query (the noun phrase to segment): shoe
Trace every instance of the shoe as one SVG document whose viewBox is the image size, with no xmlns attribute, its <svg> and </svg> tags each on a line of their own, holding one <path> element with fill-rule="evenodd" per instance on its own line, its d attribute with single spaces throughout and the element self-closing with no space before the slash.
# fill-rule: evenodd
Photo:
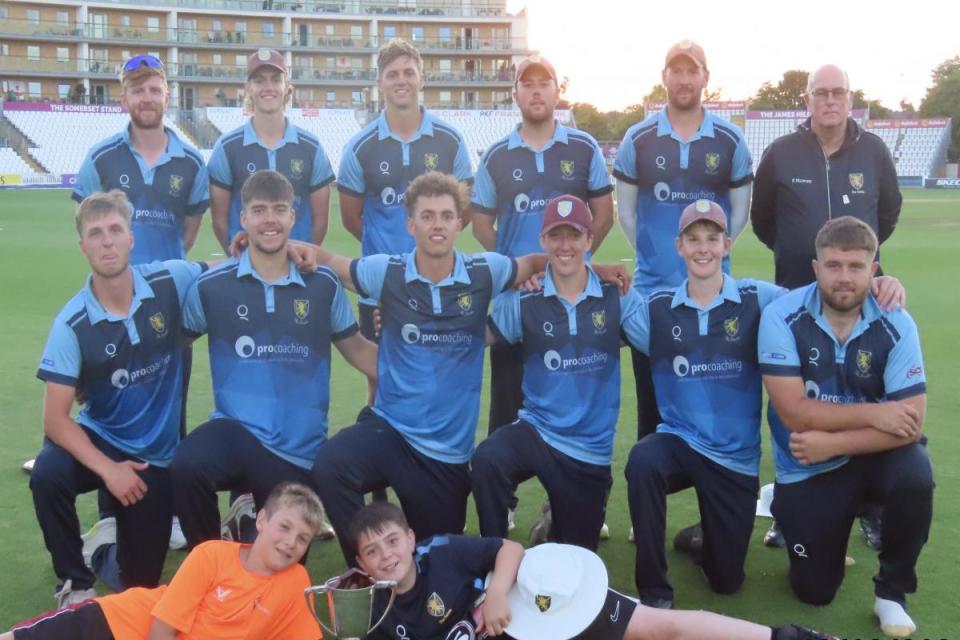
<svg viewBox="0 0 960 640">
<path fill-rule="evenodd" d="M 674 549 L 689 554 L 696 564 L 700 564 L 702 559 L 703 549 L 703 538 L 702 523 L 697 523 L 678 532 L 674 538 L 673 543 Z"/>
<path fill-rule="evenodd" d="M 530 545 L 534 546 L 548 541 L 552 524 L 552 514 L 548 500 L 543 503 L 541 515 L 531 528 L 529 534 Z"/>
<path fill-rule="evenodd" d="M 662 598 L 651 596 L 644 596 L 640 595 L 639 600 L 640 604 L 652 608 L 669 610 L 673 608 L 673 599 Z"/>
<path fill-rule="evenodd" d="M 608 526 L 606 522 L 604 522 L 600 530 L 599 537 L 600 540 L 608 540 L 610 537 L 610 531 Z"/>
<path fill-rule="evenodd" d="M 95 552 L 99 547 L 103 545 L 116 543 L 116 517 L 108 517 L 99 521 L 87 532 L 81 536 L 83 543 L 82 551 L 84 563 L 88 568 L 92 568 L 92 559 Z"/>
<path fill-rule="evenodd" d="M 778 526 L 776 521 L 774 521 L 769 529 L 765 534 L 763 540 L 763 544 L 768 547 L 775 548 L 783 548 L 786 546 L 786 542 Z"/>
<path fill-rule="evenodd" d="M 178 550 L 186 548 L 187 544 L 183 531 L 182 531 L 178 517 L 174 516 L 171 523 L 171 533 L 169 543 L 169 550 Z"/>
<path fill-rule="evenodd" d="M 336 533 L 325 514 L 315 535 L 315 538 L 324 541 L 329 541 L 336 538 Z"/>
<path fill-rule="evenodd" d="M 241 520 L 248 518 L 256 521 L 256 512 L 254 500 L 251 493 L 246 493 L 237 497 L 221 520 L 221 538 L 225 540 L 234 541 L 242 541 L 242 532 L 243 530 Z"/>
<path fill-rule="evenodd" d="M 860 532 L 867 546 L 872 549 L 878 551 L 882 551 L 882 523 L 880 518 L 876 516 L 871 515 L 869 516 L 861 516 L 859 520 Z"/>
<path fill-rule="evenodd" d="M 802 626 L 790 624 L 785 626 L 773 628 L 772 640 L 837 640 L 833 635 L 825 634 Z"/>
<path fill-rule="evenodd" d="M 55 593 L 56 607 L 57 610 L 65 609 L 83 602 L 97 597 L 96 591 L 92 588 L 77 590 L 72 589 L 72 580 L 67 579 L 63 584 L 60 590 Z"/>
<path fill-rule="evenodd" d="M 22 471 L 27 474 L 31 474 L 35 463 L 35 459 L 29 459 L 22 463 L 21 468 Z"/>
<path fill-rule="evenodd" d="M 516 516 L 515 509 L 509 509 L 507 516 L 507 525 L 508 531 L 514 530 L 516 525 L 515 518 Z"/>
<path fill-rule="evenodd" d="M 896 601 L 875 597 L 874 612 L 878 619 L 883 633 L 889 636 L 899 638 L 908 638 L 912 636 L 918 627 L 906 611 L 905 605 Z"/>
<path fill-rule="evenodd" d="M 635 537 L 634 528 L 631 526 L 629 530 L 627 540 L 631 543 L 635 543 L 636 541 Z"/>
</svg>

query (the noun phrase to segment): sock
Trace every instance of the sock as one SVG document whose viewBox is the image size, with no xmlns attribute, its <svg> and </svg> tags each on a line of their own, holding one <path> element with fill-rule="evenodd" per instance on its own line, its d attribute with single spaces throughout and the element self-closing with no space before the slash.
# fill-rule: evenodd
<svg viewBox="0 0 960 640">
<path fill-rule="evenodd" d="M 916 630 L 916 625 L 907 613 L 903 605 L 895 601 L 877 597 L 875 601 L 874 612 L 879 620 L 881 629 L 887 636 L 904 637 L 913 634 Z"/>
</svg>

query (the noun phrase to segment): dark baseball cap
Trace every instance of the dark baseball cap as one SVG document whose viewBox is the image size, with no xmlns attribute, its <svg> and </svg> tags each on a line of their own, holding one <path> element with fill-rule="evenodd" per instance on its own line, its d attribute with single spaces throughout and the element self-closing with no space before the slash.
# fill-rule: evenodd
<svg viewBox="0 0 960 640">
<path fill-rule="evenodd" d="M 691 40 L 687 39 L 674 44 L 667 52 L 665 60 L 664 69 L 668 67 L 673 60 L 680 56 L 684 56 L 690 59 L 700 68 L 706 71 L 708 69 L 705 54 L 701 46 Z"/>
<path fill-rule="evenodd" d="M 557 75 L 554 67 L 546 58 L 537 55 L 527 57 L 516 67 L 515 84 L 519 83 L 526 71 L 533 67 L 540 67 L 557 83 Z"/>
<path fill-rule="evenodd" d="M 699 221 L 708 221 L 717 225 L 723 232 L 727 233 L 727 222 L 726 215 L 720 205 L 713 201 L 701 199 L 694 202 L 687 206 L 682 212 L 679 223 L 679 234 L 682 234 L 686 228 Z"/>
<path fill-rule="evenodd" d="M 262 48 L 248 56 L 247 67 L 247 79 L 257 70 L 263 66 L 270 66 L 284 73 L 287 73 L 287 66 L 283 54 L 274 49 Z"/>
<path fill-rule="evenodd" d="M 592 222 L 592 215 L 588 207 L 581 199 L 571 195 L 562 195 L 548 202 L 544 211 L 541 229 L 541 234 L 547 233 L 553 228 L 564 225 L 570 226 L 584 233 L 590 233 Z"/>
</svg>

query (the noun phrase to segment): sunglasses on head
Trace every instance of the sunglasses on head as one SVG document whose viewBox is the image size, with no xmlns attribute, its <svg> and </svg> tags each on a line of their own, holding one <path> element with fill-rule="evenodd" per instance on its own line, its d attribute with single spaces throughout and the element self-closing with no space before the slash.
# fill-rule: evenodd
<svg viewBox="0 0 960 640">
<path fill-rule="evenodd" d="M 163 70 L 163 65 L 161 61 L 154 56 L 147 54 L 141 54 L 130 58 L 123 64 L 123 72 L 126 73 L 132 72 L 144 67 L 160 70 Z"/>
</svg>

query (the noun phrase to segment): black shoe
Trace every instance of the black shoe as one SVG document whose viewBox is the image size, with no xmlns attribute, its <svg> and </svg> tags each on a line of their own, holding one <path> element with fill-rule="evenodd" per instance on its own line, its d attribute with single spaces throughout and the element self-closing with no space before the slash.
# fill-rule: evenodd
<svg viewBox="0 0 960 640">
<path fill-rule="evenodd" d="M 769 529 L 765 534 L 763 540 L 763 545 L 773 548 L 784 548 L 786 544 L 784 537 L 775 520 L 774 521 Z"/>
<path fill-rule="evenodd" d="M 773 628 L 773 633 L 772 640 L 836 640 L 835 636 L 824 634 L 808 628 L 793 624 L 785 626 Z"/>
<path fill-rule="evenodd" d="M 697 523 L 679 531 L 674 538 L 673 543 L 674 549 L 689 554 L 696 564 L 701 564 L 703 549 L 703 538 L 702 523 Z"/>
<path fill-rule="evenodd" d="M 860 516 L 859 524 L 862 536 L 867 546 L 874 550 L 878 551 L 882 551 L 882 524 L 881 520 L 878 516 L 870 515 Z"/>
<path fill-rule="evenodd" d="M 652 608 L 663 609 L 668 610 L 673 609 L 673 600 L 668 598 L 661 598 L 653 596 L 640 596 L 639 598 L 640 604 Z"/>
</svg>

